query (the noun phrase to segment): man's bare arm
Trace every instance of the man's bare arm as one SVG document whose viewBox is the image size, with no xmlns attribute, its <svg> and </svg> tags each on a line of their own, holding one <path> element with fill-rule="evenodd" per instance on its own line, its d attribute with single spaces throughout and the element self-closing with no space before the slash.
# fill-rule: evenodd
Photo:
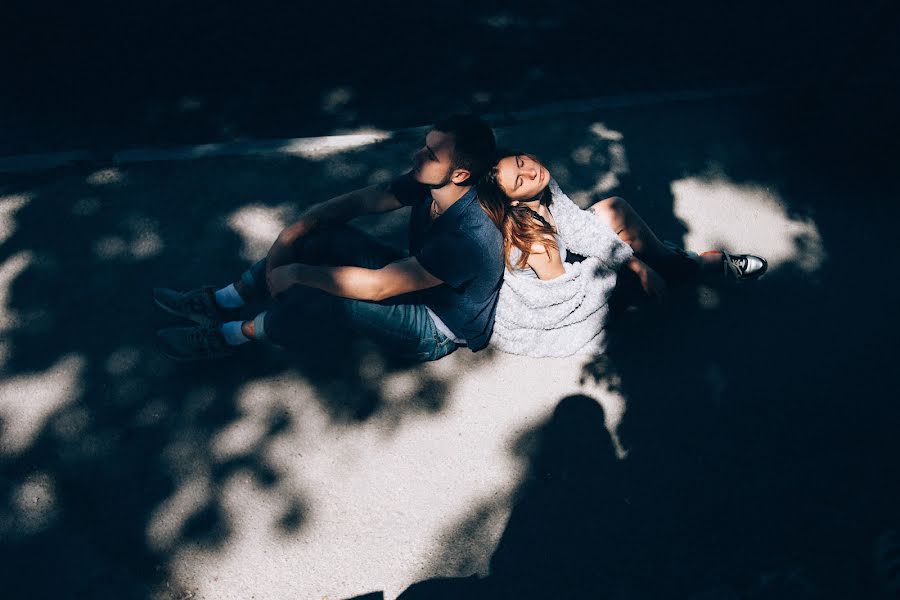
<svg viewBox="0 0 900 600">
<path fill-rule="evenodd" d="M 268 280 L 273 269 L 290 263 L 296 260 L 291 251 L 293 244 L 301 237 L 322 226 L 340 224 L 359 216 L 395 210 L 403 206 L 391 190 L 389 182 L 363 188 L 314 205 L 307 209 L 296 222 L 285 228 L 279 235 L 267 254 L 266 274 Z"/>
<path fill-rule="evenodd" d="M 409 257 L 389 264 L 379 269 L 371 269 L 349 266 L 328 267 L 295 263 L 276 268 L 273 272 L 270 283 L 272 293 L 277 294 L 294 285 L 301 284 L 320 289 L 332 295 L 361 300 L 378 301 L 407 293 L 440 285 L 442 281 L 425 270 L 415 257 Z"/>
</svg>

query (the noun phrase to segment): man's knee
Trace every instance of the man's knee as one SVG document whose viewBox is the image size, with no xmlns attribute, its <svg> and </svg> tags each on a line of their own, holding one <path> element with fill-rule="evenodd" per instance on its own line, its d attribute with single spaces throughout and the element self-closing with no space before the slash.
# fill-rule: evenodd
<svg viewBox="0 0 900 600">
<path fill-rule="evenodd" d="M 292 257 L 296 262 L 317 263 L 330 252 L 334 239 L 339 236 L 330 228 L 323 228 L 314 230 L 294 240 L 291 246 Z"/>
</svg>

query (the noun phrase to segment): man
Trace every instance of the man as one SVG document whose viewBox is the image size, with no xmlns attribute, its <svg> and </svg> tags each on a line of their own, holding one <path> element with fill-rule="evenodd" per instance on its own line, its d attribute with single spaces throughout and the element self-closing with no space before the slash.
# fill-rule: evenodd
<svg viewBox="0 0 900 600">
<path fill-rule="evenodd" d="M 232 284 L 218 290 L 207 287 L 181 293 L 159 287 L 153 291 L 156 304 L 171 314 L 196 322 L 198 326 L 166 328 L 157 332 L 167 356 L 179 362 L 226 357 L 239 346 L 252 340 L 265 340 L 287 348 L 310 345 L 310 328 L 345 325 L 379 343 L 389 352 L 415 361 L 437 360 L 464 344 L 476 352 L 488 344 L 503 272 L 503 238 L 479 204 L 474 184 L 492 161 L 496 141 L 489 126 L 473 115 L 454 115 L 436 123 L 415 156 L 413 170 L 384 185 L 371 186 L 310 207 L 298 220 L 280 233 L 267 255 Z M 408 258 L 344 223 L 354 217 L 399 209 L 411 205 Z M 247 321 L 235 318 L 239 309 L 252 300 L 272 300 L 268 310 Z"/>
</svg>

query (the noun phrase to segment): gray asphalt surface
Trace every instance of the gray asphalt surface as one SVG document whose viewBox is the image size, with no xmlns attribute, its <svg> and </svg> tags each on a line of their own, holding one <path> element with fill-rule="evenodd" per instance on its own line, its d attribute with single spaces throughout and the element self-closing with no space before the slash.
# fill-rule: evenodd
<svg viewBox="0 0 900 600">
<path fill-rule="evenodd" d="M 468 597 L 763 598 L 862 598 L 877 592 L 870 556 L 875 537 L 900 523 L 897 427 L 895 233 L 897 188 L 885 147 L 887 115 L 861 109 L 858 95 L 802 107 L 756 98 L 643 106 L 578 115 L 547 115 L 497 132 L 502 142 L 535 151 L 571 196 L 583 204 L 617 193 L 629 199 L 661 237 L 700 251 L 712 247 L 758 252 L 770 259 L 770 272 L 753 286 L 673 291 L 666 305 L 621 314 L 608 353 L 587 359 L 541 360 L 462 350 L 432 365 L 398 365 L 361 340 L 345 339 L 311 322 L 308 351 L 294 356 L 257 346 L 231 360 L 186 368 L 169 363 L 154 345 L 153 330 L 172 322 L 153 308 L 149 288 L 227 282 L 264 251 L 280 226 L 309 204 L 403 171 L 417 140 L 393 139 L 357 148 L 316 153 L 78 167 L 5 177 L 0 186 L 0 569 L 10 597 L 149 598 L 344 598 L 370 593 L 392 599 L 415 582 L 426 582 L 428 598 L 469 586 Z M 403 214 L 359 224 L 403 244 Z M 479 581 L 427 581 L 476 574 Z"/>
</svg>

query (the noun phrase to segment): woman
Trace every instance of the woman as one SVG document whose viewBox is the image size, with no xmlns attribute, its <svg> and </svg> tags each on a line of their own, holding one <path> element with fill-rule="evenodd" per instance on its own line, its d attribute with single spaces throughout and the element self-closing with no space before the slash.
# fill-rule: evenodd
<svg viewBox="0 0 900 600">
<path fill-rule="evenodd" d="M 504 150 L 492 170 L 481 180 L 478 191 L 481 204 L 504 235 L 506 272 L 498 304 L 491 344 L 506 352 L 534 356 L 565 356 L 602 351 L 604 330 L 609 310 L 609 302 L 620 271 L 631 271 L 648 297 L 662 299 L 667 281 L 688 281 L 716 273 L 740 279 L 753 279 L 762 275 L 767 266 L 765 260 L 751 255 L 730 255 L 722 251 L 691 254 L 661 242 L 628 203 L 619 197 L 607 198 L 583 211 L 562 192 L 545 167 L 531 154 Z M 569 250 L 587 258 L 579 263 L 564 262 Z"/>
</svg>

